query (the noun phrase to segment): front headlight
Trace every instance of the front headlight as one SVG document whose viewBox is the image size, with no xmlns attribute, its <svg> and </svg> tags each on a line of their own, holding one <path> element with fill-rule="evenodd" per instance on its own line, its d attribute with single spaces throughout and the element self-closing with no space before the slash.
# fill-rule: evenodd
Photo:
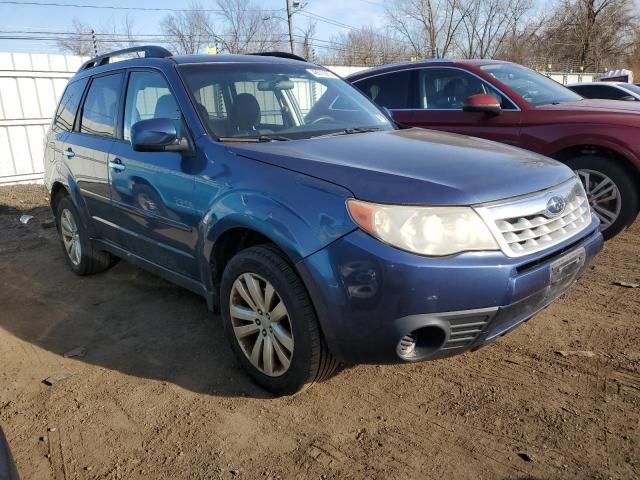
<svg viewBox="0 0 640 480">
<path fill-rule="evenodd" d="M 366 232 L 384 242 L 406 251 L 428 256 L 442 256 L 471 250 L 498 250 L 499 246 L 484 222 L 471 207 L 428 207 L 384 205 L 349 199 L 347 205 L 350 214 L 355 223 Z"/>
</svg>

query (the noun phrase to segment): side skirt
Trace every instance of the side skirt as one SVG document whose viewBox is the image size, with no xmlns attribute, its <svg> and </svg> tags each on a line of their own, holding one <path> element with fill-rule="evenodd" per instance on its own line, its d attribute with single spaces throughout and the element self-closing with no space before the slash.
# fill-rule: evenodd
<svg viewBox="0 0 640 480">
<path fill-rule="evenodd" d="M 130 263 L 153 273 L 181 287 L 191 291 L 205 298 L 209 310 L 213 311 L 218 302 L 217 294 L 206 289 L 202 283 L 149 261 L 122 248 L 109 241 L 97 239 L 92 240 L 97 249 L 106 251 Z"/>
</svg>

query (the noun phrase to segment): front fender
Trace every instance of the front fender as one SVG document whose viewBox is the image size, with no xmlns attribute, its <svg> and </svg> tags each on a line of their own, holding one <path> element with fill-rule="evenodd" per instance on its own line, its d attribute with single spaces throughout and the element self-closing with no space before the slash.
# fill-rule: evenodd
<svg viewBox="0 0 640 480">
<path fill-rule="evenodd" d="M 208 265 L 213 246 L 220 236 L 231 229 L 244 228 L 254 231 L 270 239 L 295 263 L 317 251 L 353 230 L 355 226 L 347 214 L 342 200 L 335 203 L 341 203 L 343 212 L 334 210 L 325 202 L 326 208 L 322 208 L 312 200 L 297 209 L 280 200 L 255 191 L 232 191 L 222 197 L 212 205 L 202 222 L 204 245 L 204 250 L 207 254 L 206 260 Z M 309 205 L 318 205 L 317 211 L 310 212 Z"/>
</svg>

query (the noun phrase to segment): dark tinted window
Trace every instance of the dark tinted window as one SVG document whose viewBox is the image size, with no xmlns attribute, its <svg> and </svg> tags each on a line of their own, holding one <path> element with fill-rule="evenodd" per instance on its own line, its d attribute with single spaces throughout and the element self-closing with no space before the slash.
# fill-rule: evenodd
<svg viewBox="0 0 640 480">
<path fill-rule="evenodd" d="M 412 70 L 403 71 L 390 73 L 376 76 L 356 82 L 355 85 L 358 88 L 377 104 L 392 109 L 409 109 L 418 108 L 414 86 L 412 79 L 414 75 Z"/>
<path fill-rule="evenodd" d="M 619 100 L 623 98 L 631 96 L 630 94 L 614 86 L 602 84 L 604 85 L 577 85 L 570 87 L 570 89 L 586 98 L 593 99 L 606 99 Z"/>
<path fill-rule="evenodd" d="M 82 79 L 69 84 L 65 90 L 57 110 L 55 118 L 55 124 L 59 127 L 66 130 L 72 130 L 77 110 L 79 106 L 87 81 L 86 79 Z"/>
<path fill-rule="evenodd" d="M 600 98 L 617 100 L 631 96 L 627 92 L 612 86 L 603 86 L 599 87 L 602 93 Z"/>
<path fill-rule="evenodd" d="M 419 83 L 421 108 L 432 109 L 461 110 L 467 98 L 476 94 L 488 94 L 494 96 L 500 103 L 503 110 L 512 110 L 516 108 L 511 101 L 486 82 L 470 73 L 459 69 L 447 68 L 426 68 L 421 70 Z"/>
<path fill-rule="evenodd" d="M 108 137 L 115 137 L 116 121 L 116 115 L 121 94 L 122 73 L 108 75 L 94 78 L 90 86 L 83 106 L 80 131 L 84 133 Z"/>
</svg>

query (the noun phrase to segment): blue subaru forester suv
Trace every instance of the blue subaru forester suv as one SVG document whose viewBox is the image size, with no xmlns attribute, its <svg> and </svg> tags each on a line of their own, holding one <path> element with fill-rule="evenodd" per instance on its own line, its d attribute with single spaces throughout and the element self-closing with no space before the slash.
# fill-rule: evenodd
<svg viewBox="0 0 640 480">
<path fill-rule="evenodd" d="M 161 47 L 141 47 L 104 55 L 88 61 L 68 83 L 46 139 L 46 180 L 66 260 L 75 273 L 85 275 L 105 270 L 121 257 L 205 297 L 211 310 L 218 308 L 233 351 L 253 379 L 276 394 L 291 394 L 334 373 L 342 364 L 408 362 L 436 359 L 477 349 L 526 321 L 566 291 L 602 247 L 602 238 L 580 182 L 570 169 L 550 159 L 515 148 L 474 138 L 419 129 L 403 129 L 354 88 L 324 68 L 284 54 L 173 56 Z M 114 62 L 120 56 L 138 56 Z"/>
</svg>

